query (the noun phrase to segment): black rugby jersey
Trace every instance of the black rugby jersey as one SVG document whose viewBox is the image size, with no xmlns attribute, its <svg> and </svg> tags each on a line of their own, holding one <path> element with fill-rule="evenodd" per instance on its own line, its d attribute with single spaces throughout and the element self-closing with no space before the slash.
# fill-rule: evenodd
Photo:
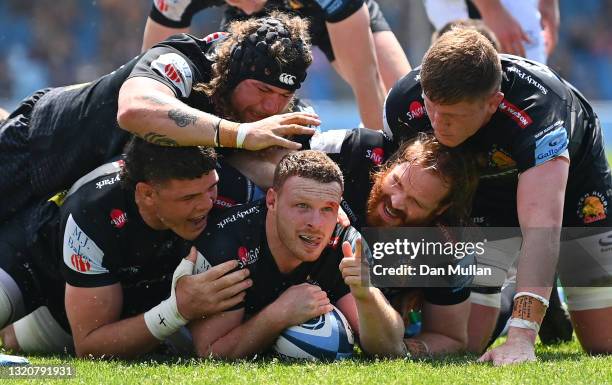
<svg viewBox="0 0 612 385">
<path fill-rule="evenodd" d="M 248 16 L 238 8 L 227 6 L 224 19 L 221 24 L 221 28 L 225 30 L 231 21 L 263 16 L 274 10 L 278 10 L 295 14 L 310 21 L 309 33 L 313 45 L 318 46 L 326 55 L 330 61 L 335 60 L 325 22 L 335 23 L 344 20 L 360 9 L 364 2 L 367 4 L 370 16 L 370 27 L 372 32 L 389 31 L 390 28 L 375 0 L 268 0 L 263 9 L 259 12 Z M 222 0 L 185 0 L 172 2 L 164 0 L 154 0 L 150 15 L 151 19 L 162 25 L 172 28 L 182 28 L 189 27 L 194 14 L 204 9 L 227 4 Z"/>
<path fill-rule="evenodd" d="M 171 87 L 179 99 L 192 107 L 212 113 L 210 102 L 201 93 L 193 92 L 192 86 L 209 80 L 211 63 L 206 54 L 214 43 L 213 39 L 199 40 L 187 35 L 177 35 L 155 47 L 109 74 L 89 83 L 49 89 L 39 92 L 24 100 L 22 104 L 3 125 L 0 131 L 0 158 L 10 173 L 0 173 L 0 191 L 6 192 L 8 201 L 0 205 L 0 219 L 10 210 L 15 211 L 31 197 L 43 197 L 68 187 L 83 175 L 120 154 L 125 144 L 130 139 L 130 133 L 120 128 L 117 122 L 118 98 L 119 90 L 128 77 L 141 76 L 150 77 Z"/>
<path fill-rule="evenodd" d="M 230 260 L 239 260 L 242 268 L 248 268 L 254 285 L 247 292 L 244 302 L 236 308 L 244 307 L 247 316 L 252 316 L 277 299 L 285 290 L 291 286 L 303 283 L 309 283 L 320 286 L 327 294 L 333 304 L 350 292 L 350 288 L 345 284 L 338 266 L 343 258 L 342 243 L 347 240 L 354 246 L 356 239 L 361 235 L 352 227 L 344 228 L 337 224 L 328 245 L 317 260 L 313 262 L 304 262 L 287 275 L 280 272 L 269 249 L 265 229 L 265 222 L 267 210 L 264 200 L 232 208 L 214 216 L 202 235 L 194 241 L 196 247 L 212 267 Z M 370 251 L 364 243 L 365 254 Z"/>
<path fill-rule="evenodd" d="M 566 156 L 571 160 L 566 195 L 573 196 L 590 187 L 594 179 L 609 179 L 609 170 L 605 156 L 601 128 L 594 112 L 584 97 L 574 88 L 545 65 L 512 55 L 500 55 L 503 72 L 501 90 L 504 94 L 504 98 L 489 122 L 463 144 L 462 148 L 477 155 L 481 166 L 480 184 L 474 203 L 487 205 L 486 211 L 489 218 L 498 217 L 504 220 L 487 223 L 502 226 L 518 225 L 516 214 L 516 190 L 519 173 L 559 156 Z M 418 132 L 433 132 L 432 127 L 424 106 L 419 67 L 398 81 L 391 90 L 385 102 L 384 117 L 385 131 L 396 140 L 414 136 Z M 574 201 L 566 202 L 566 206 L 574 208 Z M 513 221 L 506 221 L 506 217 L 514 217 Z"/>
<path fill-rule="evenodd" d="M 349 130 L 332 130 L 314 135 L 310 141 L 309 145 L 311 149 L 326 152 L 330 158 L 338 164 L 344 176 L 345 187 L 341 206 L 348 216 L 352 225 L 359 229 L 367 226 L 366 215 L 368 197 L 373 186 L 372 173 L 376 172 L 382 164 L 392 157 L 398 146 L 384 132 L 363 128 L 358 128 Z M 450 305 L 462 302 L 470 295 L 470 289 L 466 287 L 432 288 L 423 288 L 424 298 L 430 303 L 441 305 Z M 402 292 L 412 290 L 415 288 L 380 288 L 388 298 Z"/>
</svg>

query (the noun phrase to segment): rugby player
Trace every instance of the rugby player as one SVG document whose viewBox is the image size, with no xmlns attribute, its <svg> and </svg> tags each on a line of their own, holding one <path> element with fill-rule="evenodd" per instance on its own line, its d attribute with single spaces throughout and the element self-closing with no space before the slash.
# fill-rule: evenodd
<svg viewBox="0 0 612 385">
<path fill-rule="evenodd" d="M 343 173 L 346 187 L 340 205 L 354 227 L 358 230 L 366 226 L 390 227 L 399 226 L 438 226 L 441 230 L 448 226 L 459 226 L 467 224 L 472 199 L 477 183 L 477 173 L 473 160 L 461 152 L 443 147 L 431 136 L 426 135 L 399 146 L 383 132 L 362 128 L 348 130 L 331 130 L 315 134 L 303 147 L 326 152 L 338 165 Z M 470 288 L 461 285 L 457 287 L 416 289 L 412 288 L 386 288 L 382 291 L 394 305 L 408 325 L 410 310 L 423 310 L 424 316 L 422 334 L 405 340 L 408 349 L 413 356 L 437 354 L 463 350 L 466 346 L 466 327 L 468 321 Z M 259 170 L 258 180 L 265 185 L 271 185 L 271 165 L 279 164 L 267 149 L 263 158 L 250 152 L 237 164 L 248 163 Z"/>
<path fill-rule="evenodd" d="M 474 220 L 483 225 L 521 228 L 523 232 L 523 244 L 519 258 L 515 307 L 506 343 L 482 356 L 480 360 L 491 360 L 496 364 L 502 364 L 534 360 L 534 343 L 549 297 L 558 256 L 561 226 L 600 227 L 609 225 L 607 208 L 612 183 L 603 145 L 600 124 L 590 105 L 580 93 L 546 66 L 518 57 L 499 55 L 489 41 L 478 32 L 469 30 L 453 30 L 442 35 L 426 53 L 422 66 L 403 78 L 388 95 L 385 107 L 385 129 L 397 140 L 413 136 L 418 132 L 432 132 L 442 144 L 463 149 L 480 157 L 484 166 L 472 213 Z M 576 332 L 583 347 L 587 352 L 600 353 L 612 351 L 612 288 L 567 287 L 568 304 Z M 474 298 L 473 313 L 481 317 L 480 327 L 486 330 L 493 326 L 500 300 L 482 295 L 480 299 Z M 601 258 L 609 258 L 597 244 L 598 237 L 583 239 L 587 250 L 602 250 Z M 424 114 L 413 114 L 424 106 Z M 541 231 L 526 231 L 537 228 Z"/>
<path fill-rule="evenodd" d="M 226 35 L 200 39 L 187 35 L 177 36 L 156 46 L 109 74 L 89 83 L 42 90 L 25 99 L 0 127 L 0 193 L 3 198 L 0 204 L 0 224 L 36 198 L 42 198 L 68 187 L 83 175 L 118 155 L 132 132 L 154 143 L 165 145 L 201 145 L 245 148 L 252 150 L 273 146 L 300 148 L 280 135 L 311 134 L 315 131 L 304 125 L 319 125 L 317 115 L 299 112 L 282 114 L 291 109 L 293 95 L 305 78 L 307 68 L 312 61 L 306 22 L 280 14 L 269 17 L 233 23 Z"/>
<path fill-rule="evenodd" d="M 223 212 L 194 244 L 211 267 L 229 261 L 240 261 L 241 267 L 250 271 L 253 284 L 240 305 L 226 312 L 190 323 L 196 352 L 202 357 L 243 358 L 267 350 L 284 329 L 301 323 L 332 310 L 332 304 L 338 307 L 358 334 L 363 349 L 370 354 L 397 356 L 403 354 L 405 348 L 402 342 L 403 322 L 378 289 L 362 286 L 360 234 L 353 228 L 337 225 L 336 219 L 343 188 L 343 176 L 337 165 L 319 151 L 302 151 L 289 154 L 281 160 L 275 173 L 273 187 L 268 190 L 265 201 L 240 206 Z M 368 253 L 367 245 L 363 242 L 363 252 Z"/>
<path fill-rule="evenodd" d="M 227 3 L 222 29 L 232 20 L 242 20 L 248 17 L 265 15 L 272 10 L 281 10 L 310 20 L 309 29 L 313 44 L 322 50 L 336 71 L 352 88 L 364 126 L 373 129 L 382 129 L 382 105 L 387 92 L 397 80 L 410 71 L 410 66 L 405 54 L 375 0 L 334 0 L 330 1 L 312 0 L 220 0 L 190 0 L 172 1 L 154 0 L 150 15 L 146 24 L 143 40 L 143 50 L 173 34 L 189 31 L 193 15 L 202 10 Z"/>
<path fill-rule="evenodd" d="M 46 353 L 56 353 L 75 350 L 79 357 L 133 357 L 150 351 L 163 340 L 171 336 L 190 320 L 212 315 L 236 305 L 244 299 L 244 290 L 251 285 L 247 269 L 229 273 L 238 266 L 235 260 L 222 264 L 204 273 L 192 275 L 197 254 L 191 252 L 189 261 L 180 259 L 189 253 L 190 242 L 200 235 L 205 227 L 217 193 L 219 178 L 215 170 L 216 156 L 212 148 L 159 146 L 135 137 L 127 146 L 124 160 L 103 165 L 80 179 L 68 190 L 30 210 L 28 228 L 15 228 L 0 244 L 0 326 L 17 321 L 2 331 L 3 345 L 15 351 Z"/>
</svg>

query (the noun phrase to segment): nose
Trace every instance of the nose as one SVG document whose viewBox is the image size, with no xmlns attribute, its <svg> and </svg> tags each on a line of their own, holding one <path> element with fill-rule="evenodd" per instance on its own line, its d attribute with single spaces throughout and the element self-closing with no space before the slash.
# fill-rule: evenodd
<svg viewBox="0 0 612 385">
<path fill-rule="evenodd" d="M 267 95 L 262 102 L 262 108 L 263 112 L 269 115 L 273 115 L 277 114 L 281 112 L 282 104 L 281 98 L 277 95 Z"/>
<path fill-rule="evenodd" d="M 200 212 L 207 212 L 211 210 L 213 206 L 216 199 L 216 194 L 208 193 L 204 194 L 202 198 L 198 200 L 196 207 L 196 210 Z"/>
<path fill-rule="evenodd" d="M 392 208 L 397 210 L 404 211 L 405 209 L 406 197 L 404 193 L 399 191 L 394 191 L 390 196 L 391 204 Z"/>
</svg>

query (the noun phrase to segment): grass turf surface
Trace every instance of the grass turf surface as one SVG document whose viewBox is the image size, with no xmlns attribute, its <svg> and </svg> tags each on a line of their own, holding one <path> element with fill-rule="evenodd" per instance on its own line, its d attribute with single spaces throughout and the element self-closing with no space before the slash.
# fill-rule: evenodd
<svg viewBox="0 0 612 385">
<path fill-rule="evenodd" d="M 581 351 L 578 342 L 573 342 L 551 347 L 537 345 L 538 362 L 502 367 L 494 367 L 489 364 L 478 364 L 473 361 L 478 357 L 471 355 L 452 356 L 439 360 L 375 360 L 357 359 L 334 363 L 287 362 L 275 359 L 260 359 L 231 363 L 208 360 L 169 359 L 160 361 L 84 360 L 60 356 L 29 356 L 31 363 L 35 365 L 72 365 L 76 375 L 70 379 L 37 379 L 17 380 L 4 378 L 0 379 L 1 384 L 75 383 L 82 384 L 156 384 L 166 383 L 187 384 L 288 384 L 292 385 L 305 384 L 422 384 L 596 384 L 612 383 L 612 356 L 588 356 Z"/>
</svg>

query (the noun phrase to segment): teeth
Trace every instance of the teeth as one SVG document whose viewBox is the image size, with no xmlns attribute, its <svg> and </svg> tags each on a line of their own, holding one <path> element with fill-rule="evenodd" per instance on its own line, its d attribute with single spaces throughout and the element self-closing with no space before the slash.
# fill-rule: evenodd
<svg viewBox="0 0 612 385">
<path fill-rule="evenodd" d="M 300 238 L 306 242 L 310 243 L 314 243 L 315 239 L 314 237 L 303 235 L 299 235 Z"/>
<path fill-rule="evenodd" d="M 388 215 L 392 217 L 396 217 L 397 215 L 394 209 L 385 205 L 384 208 L 384 210 L 387 214 Z"/>
</svg>

